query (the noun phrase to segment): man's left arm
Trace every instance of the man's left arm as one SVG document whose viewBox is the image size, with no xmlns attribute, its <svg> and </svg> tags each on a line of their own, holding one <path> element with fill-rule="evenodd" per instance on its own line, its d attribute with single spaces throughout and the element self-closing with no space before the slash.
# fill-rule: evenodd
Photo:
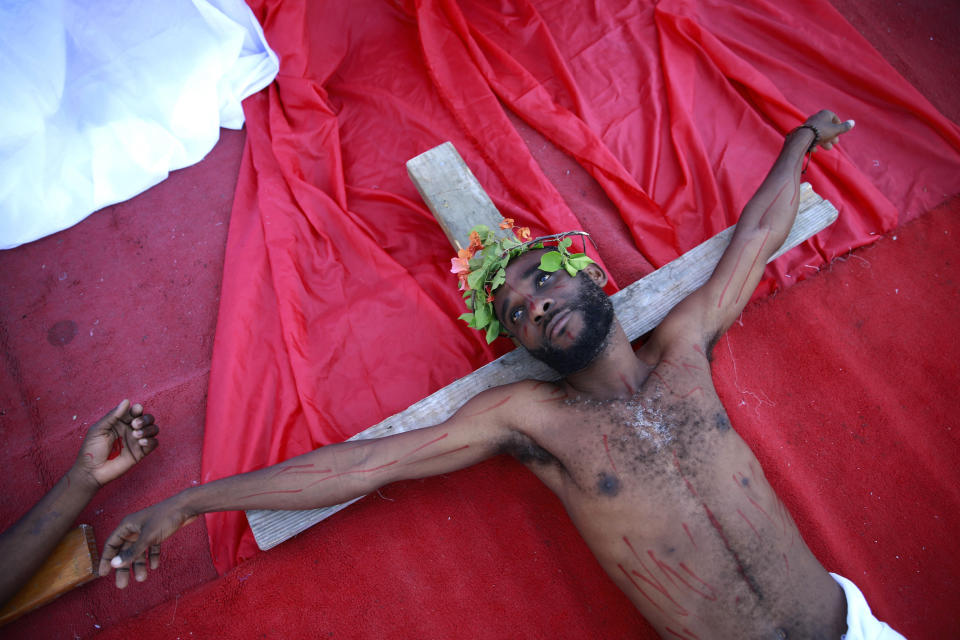
<svg viewBox="0 0 960 640">
<path fill-rule="evenodd" d="M 799 204 L 801 168 L 808 150 L 817 146 L 827 149 L 832 148 L 838 137 L 853 128 L 853 121 L 841 122 L 834 113 L 824 110 L 808 118 L 804 124 L 788 134 L 781 150 L 767 176 L 743 210 L 730 243 L 708 281 L 671 311 L 654 334 L 653 344 L 663 346 L 682 332 L 710 348 L 739 316 L 760 280 L 767 262 L 786 239 L 797 215 Z"/>
<path fill-rule="evenodd" d="M 131 406 L 129 400 L 124 400 L 89 429 L 73 466 L 39 502 L 17 522 L 0 535 L 0 605 L 9 600 L 40 567 L 66 533 L 100 487 L 123 474 L 156 447 L 158 428 L 150 414 L 144 414 L 141 405 Z M 120 454 L 110 460 L 110 455 L 118 439 L 122 442 Z"/>
</svg>

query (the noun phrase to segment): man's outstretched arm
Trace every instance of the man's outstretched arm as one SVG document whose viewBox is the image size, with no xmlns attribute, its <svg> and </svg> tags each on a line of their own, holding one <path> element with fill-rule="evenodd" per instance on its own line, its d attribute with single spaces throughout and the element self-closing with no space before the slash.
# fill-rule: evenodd
<svg viewBox="0 0 960 640">
<path fill-rule="evenodd" d="M 832 148 L 838 137 L 853 128 L 853 121 L 841 122 L 834 113 L 824 110 L 808 118 L 804 124 L 788 134 L 781 150 L 767 176 L 743 210 L 730 243 L 708 281 L 674 308 L 657 329 L 652 344 L 663 346 L 681 332 L 712 346 L 737 318 L 749 300 L 761 278 L 767 261 L 785 241 L 797 215 L 799 204 L 801 170 L 807 151 L 812 147 Z"/>
<path fill-rule="evenodd" d="M 143 408 L 124 400 L 89 429 L 73 466 L 33 508 L 0 536 L 0 603 L 6 602 L 39 569 L 99 488 L 123 474 L 156 447 L 158 430 L 151 415 L 143 413 Z M 108 458 L 117 440 L 123 442 L 120 454 L 112 459 Z"/>
<path fill-rule="evenodd" d="M 222 479 L 187 489 L 162 502 L 126 517 L 108 539 L 101 557 L 99 572 L 104 576 L 113 568 L 118 570 L 116 584 L 120 589 L 128 585 L 126 568 L 144 566 L 144 571 L 134 571 L 138 582 L 146 578 L 144 558 L 148 551 L 151 558 L 159 551 L 157 545 L 201 514 L 219 511 L 260 509 L 303 510 L 335 505 L 370 493 L 390 482 L 442 474 L 469 466 L 501 452 L 512 431 L 509 427 L 513 392 L 510 387 L 499 387 L 479 394 L 469 401 L 444 423 L 387 437 L 329 445 L 267 468 Z"/>
</svg>

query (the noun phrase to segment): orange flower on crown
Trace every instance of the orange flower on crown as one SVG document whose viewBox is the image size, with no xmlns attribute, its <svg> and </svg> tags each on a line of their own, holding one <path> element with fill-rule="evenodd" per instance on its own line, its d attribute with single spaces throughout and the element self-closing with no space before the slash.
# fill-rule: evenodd
<svg viewBox="0 0 960 640">
<path fill-rule="evenodd" d="M 494 302 L 494 296 L 490 285 L 486 285 L 485 288 L 486 294 L 487 292 L 486 302 L 490 303 Z"/>
<path fill-rule="evenodd" d="M 513 230 L 516 237 L 523 242 L 527 241 L 531 239 L 531 230 L 527 227 L 516 227 L 514 219 L 510 218 L 505 218 L 503 222 L 499 225 L 500 229 L 506 230 L 511 229 Z"/>
<path fill-rule="evenodd" d="M 479 233 L 475 231 L 471 231 L 469 238 L 469 244 L 467 249 L 470 253 L 471 259 L 476 252 L 483 249 L 483 245 Z"/>
</svg>

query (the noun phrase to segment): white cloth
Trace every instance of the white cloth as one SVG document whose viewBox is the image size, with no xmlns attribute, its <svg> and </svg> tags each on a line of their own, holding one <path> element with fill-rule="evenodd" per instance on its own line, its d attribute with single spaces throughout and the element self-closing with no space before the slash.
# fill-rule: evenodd
<svg viewBox="0 0 960 640">
<path fill-rule="evenodd" d="M 905 640 L 905 638 L 885 623 L 878 620 L 872 613 L 869 606 L 859 588 L 851 581 L 837 574 L 830 574 L 845 592 L 847 603 L 847 631 L 840 640 Z"/>
<path fill-rule="evenodd" d="M 0 0 L 0 249 L 10 248 L 74 225 L 95 210 L 129 198 L 164 180 L 170 171 L 198 162 L 214 147 L 221 126 L 239 129 L 243 124 L 242 99 L 270 84 L 280 67 L 248 5 L 238 0 Z"/>
</svg>

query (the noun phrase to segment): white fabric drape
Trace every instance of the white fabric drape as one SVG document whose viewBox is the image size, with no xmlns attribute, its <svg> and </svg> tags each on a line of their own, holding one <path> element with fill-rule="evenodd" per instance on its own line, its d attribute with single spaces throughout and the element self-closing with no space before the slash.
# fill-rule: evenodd
<svg viewBox="0 0 960 640">
<path fill-rule="evenodd" d="M 278 70 L 278 62 L 252 12 L 242 0 L 0 0 L 0 249 L 11 248 L 71 226 L 102 207 L 128 199 L 165 179 L 169 172 L 198 162 L 217 143 L 220 126 L 238 129 L 243 126 L 242 99 L 271 83 Z"/>
</svg>

